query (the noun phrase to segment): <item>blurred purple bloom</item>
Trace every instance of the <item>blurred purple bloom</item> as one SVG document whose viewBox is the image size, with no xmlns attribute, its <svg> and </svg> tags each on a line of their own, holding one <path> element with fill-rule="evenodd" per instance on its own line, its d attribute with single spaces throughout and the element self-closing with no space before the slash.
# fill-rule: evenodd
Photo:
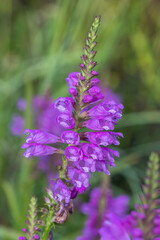
<svg viewBox="0 0 160 240">
<path fill-rule="evenodd" d="M 25 125 L 25 120 L 22 116 L 18 115 L 14 115 L 13 119 L 12 120 L 11 126 L 10 127 L 12 134 L 17 135 L 15 136 L 20 136 L 24 133 Z"/>
<path fill-rule="evenodd" d="M 25 99 L 24 98 L 20 98 L 17 103 L 17 107 L 19 111 L 24 111 L 26 109 L 27 105 L 27 103 Z"/>
<path fill-rule="evenodd" d="M 123 224 L 123 223 L 119 217 L 119 216 L 116 215 L 112 213 L 108 213 L 107 215 L 106 213 L 105 220 L 103 222 L 102 226 L 99 231 L 100 237 L 101 235 L 100 239 L 103 240 L 109 239 L 112 240 L 130 240 L 130 238 Z"/>
<path fill-rule="evenodd" d="M 98 238 L 98 239 L 107 240 L 107 239 L 112 240 L 130 240 L 127 230 L 124 223 L 127 216 L 127 212 L 129 199 L 127 195 L 121 195 L 117 198 L 113 198 L 111 192 L 106 193 L 106 199 L 103 192 L 103 194 L 102 195 L 102 190 L 100 188 L 96 188 L 92 190 L 90 197 L 90 202 L 82 205 L 81 209 L 83 213 L 88 215 L 88 219 L 86 223 L 85 227 L 83 231 L 83 235 L 77 238 L 77 240 L 86 239 L 90 239 L 94 240 Z M 107 203 L 106 208 L 102 214 L 102 216 L 99 216 L 100 212 L 99 211 L 99 206 L 102 196 L 104 201 Z"/>
<path fill-rule="evenodd" d="M 118 94 L 113 92 L 111 88 L 107 87 L 102 87 L 102 91 L 105 97 L 105 101 L 111 101 L 111 100 L 116 102 L 114 103 L 118 103 L 122 102 L 121 96 Z"/>
</svg>

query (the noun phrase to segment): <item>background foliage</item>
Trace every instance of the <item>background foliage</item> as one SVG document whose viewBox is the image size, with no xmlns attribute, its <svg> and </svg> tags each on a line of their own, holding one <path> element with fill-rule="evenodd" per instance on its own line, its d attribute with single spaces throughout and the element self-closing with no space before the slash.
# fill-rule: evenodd
<svg viewBox="0 0 160 240">
<path fill-rule="evenodd" d="M 97 50 L 98 50 L 97 58 L 98 64 L 97 68 L 104 85 L 108 86 L 121 95 L 125 106 L 124 115 L 119 126 L 125 137 L 121 142 L 121 157 L 117 163 L 117 168 L 112 170 L 112 184 L 115 195 L 125 192 L 131 196 L 131 208 L 136 201 L 141 190 L 140 184 L 145 172 L 148 157 L 151 151 L 159 151 L 160 147 L 159 133 L 160 113 L 159 109 L 160 103 L 160 18 L 159 10 L 160 6 L 160 0 L 93 0 L 33 0 L 6 0 L 0 2 L 0 56 L 1 60 L 0 69 L 0 196 L 0 239 L 9 240 L 18 239 L 25 222 L 29 199 L 33 194 L 39 197 L 39 204 L 41 204 L 47 183 L 44 175 L 36 170 L 34 166 L 36 160 L 29 160 L 23 159 L 20 147 L 24 140 L 12 136 L 9 129 L 12 116 L 16 111 L 16 102 L 21 96 L 27 99 L 28 107 L 25 113 L 27 127 L 33 127 L 31 107 L 32 96 L 36 94 L 45 94 L 48 90 L 55 99 L 60 96 L 67 96 L 68 88 L 65 79 L 70 72 L 77 71 L 86 35 L 90 25 L 96 15 L 102 15 L 102 22 L 99 33 Z M 81 231 L 85 217 L 76 210 L 65 226 L 57 226 L 54 239 L 74 239 Z M 96 174 L 92 180 L 94 186 L 100 184 L 100 175 Z M 88 200 L 88 192 L 78 200 Z"/>
</svg>

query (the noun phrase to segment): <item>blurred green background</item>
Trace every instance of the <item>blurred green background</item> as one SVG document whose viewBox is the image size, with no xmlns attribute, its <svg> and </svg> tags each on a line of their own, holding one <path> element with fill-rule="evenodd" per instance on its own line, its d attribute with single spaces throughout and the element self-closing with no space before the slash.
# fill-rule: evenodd
<svg viewBox="0 0 160 240">
<path fill-rule="evenodd" d="M 18 239 L 25 222 L 29 199 L 33 194 L 39 197 L 41 203 L 47 184 L 44 174 L 38 173 L 35 177 L 34 170 L 34 162 L 24 159 L 20 147 L 24 140 L 11 135 L 10 130 L 10 123 L 13 115 L 16 111 L 16 104 L 19 98 L 23 97 L 27 99 L 28 107 L 25 113 L 28 128 L 32 125 L 32 113 L 30 108 L 32 96 L 36 94 L 44 94 L 49 90 L 55 99 L 60 96 L 68 96 L 68 87 L 65 79 L 70 72 L 78 71 L 85 38 L 95 15 L 102 15 L 102 22 L 99 31 L 98 44 L 97 48 L 98 52 L 96 59 L 98 63 L 97 69 L 100 73 L 100 78 L 105 86 L 111 87 L 114 92 L 122 96 L 124 107 L 124 115 L 117 129 L 123 132 L 125 137 L 121 142 L 120 149 L 121 157 L 117 162 L 117 168 L 112 170 L 112 182 L 115 195 L 125 192 L 131 196 L 131 208 L 137 200 L 141 190 L 140 185 L 144 175 L 148 157 L 151 151 L 160 151 L 160 110 L 160 16 L 159 12 L 160 6 L 160 0 L 49 0 L 6 0 L 0 2 L 0 123 L 0 239 L 5 240 Z M 74 239 L 81 231 L 85 217 L 76 210 L 65 226 L 57 226 L 55 239 Z M 92 178 L 93 186 L 99 184 L 99 174 Z M 87 193 L 79 199 L 88 199 Z"/>
</svg>

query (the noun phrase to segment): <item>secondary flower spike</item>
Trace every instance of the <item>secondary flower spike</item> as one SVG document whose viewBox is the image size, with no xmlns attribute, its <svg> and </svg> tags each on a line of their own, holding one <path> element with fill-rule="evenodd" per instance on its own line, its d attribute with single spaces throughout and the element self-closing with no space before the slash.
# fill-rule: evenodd
<svg viewBox="0 0 160 240">
<path fill-rule="evenodd" d="M 96 17 L 91 27 L 87 37 L 84 49 L 84 54 L 81 58 L 80 71 L 70 73 L 66 80 L 69 86 L 70 97 L 61 97 L 56 100 L 53 109 L 59 110 L 59 114 L 57 117 L 57 123 L 64 128 L 61 135 L 56 136 L 44 131 L 34 130 L 26 130 L 27 135 L 27 142 L 21 148 L 26 148 L 25 157 L 45 155 L 56 153 L 64 154 L 62 158 L 62 166 L 59 167 L 59 176 L 52 187 L 53 193 L 55 200 L 65 205 L 69 203 L 72 198 L 76 196 L 78 192 L 82 193 L 90 186 L 89 181 L 90 173 L 97 172 L 104 172 L 109 175 L 110 173 L 110 167 L 115 167 L 115 157 L 119 157 L 119 152 L 110 148 L 110 145 L 120 145 L 119 138 L 123 137 L 123 133 L 113 132 L 115 126 L 122 117 L 122 113 L 123 105 L 114 101 L 104 101 L 104 96 L 99 85 L 100 81 L 98 77 L 99 73 L 97 71 L 93 70 L 97 63 L 94 59 L 96 52 L 94 48 L 97 44 L 96 40 L 97 36 L 97 32 L 100 22 L 100 17 Z"/>
</svg>

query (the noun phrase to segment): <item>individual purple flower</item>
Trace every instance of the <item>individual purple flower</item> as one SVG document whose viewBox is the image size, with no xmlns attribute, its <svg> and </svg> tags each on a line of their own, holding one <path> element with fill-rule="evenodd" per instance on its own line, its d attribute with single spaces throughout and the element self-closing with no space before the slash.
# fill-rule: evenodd
<svg viewBox="0 0 160 240">
<path fill-rule="evenodd" d="M 12 133 L 17 136 L 21 136 L 24 132 L 25 126 L 25 121 L 23 117 L 19 115 L 14 115 L 14 118 L 13 116 L 12 122 L 10 128 Z"/>
<path fill-rule="evenodd" d="M 118 139 L 116 138 L 123 137 L 123 134 L 121 133 L 109 132 L 109 131 L 107 132 L 88 132 L 87 136 L 88 136 L 89 141 L 94 144 L 99 145 L 107 146 L 112 144 L 117 145 L 121 144 L 120 143 Z"/>
<path fill-rule="evenodd" d="M 90 157 L 94 159 L 101 160 L 103 160 L 103 156 L 102 149 L 99 147 L 93 144 L 86 143 L 82 143 L 81 146 L 83 152 L 86 157 Z"/>
<path fill-rule="evenodd" d="M 93 78 L 90 82 L 91 86 L 92 86 L 96 85 L 100 83 L 100 80 L 97 78 Z"/>
<path fill-rule="evenodd" d="M 44 145 L 36 143 L 24 143 L 21 148 L 23 149 L 27 148 L 27 149 L 24 153 L 23 155 L 27 158 L 31 157 L 32 156 L 41 156 L 50 155 L 54 153 L 56 153 L 57 149 L 53 147 L 46 145 Z"/>
<path fill-rule="evenodd" d="M 83 158 L 83 154 L 81 149 L 75 146 L 68 146 L 65 150 L 65 155 L 68 161 L 72 161 L 74 162 L 78 161 Z"/>
<path fill-rule="evenodd" d="M 95 95 L 101 93 L 101 88 L 99 86 L 95 85 L 88 90 L 89 94 L 94 96 Z"/>
<path fill-rule="evenodd" d="M 78 170 L 75 168 L 70 167 L 68 170 L 68 174 L 69 176 L 76 188 L 79 193 L 83 193 L 89 186 L 89 175 L 85 173 L 80 171 L 81 170 Z"/>
<path fill-rule="evenodd" d="M 99 72 L 98 72 L 94 70 L 91 72 L 93 76 L 98 76 L 99 74 Z"/>
<path fill-rule="evenodd" d="M 80 138 L 78 133 L 72 130 L 68 131 L 64 131 L 61 135 L 61 140 L 63 143 L 72 144 L 79 145 L 80 141 Z"/>
<path fill-rule="evenodd" d="M 93 108 L 88 111 L 88 115 L 93 118 L 98 117 L 112 117 L 110 118 L 114 121 L 112 122 L 117 122 L 122 116 L 122 109 L 124 108 L 122 104 L 118 104 L 113 101 L 109 101 L 107 102 L 103 102 L 98 105 L 93 107 Z"/>
<path fill-rule="evenodd" d="M 70 98 L 61 97 L 56 100 L 54 105 L 56 109 L 60 110 L 59 111 L 63 113 L 70 114 L 72 115 L 72 112 L 73 106 Z"/>
<path fill-rule="evenodd" d="M 33 142 L 41 144 L 49 144 L 58 142 L 59 138 L 58 136 L 39 130 L 36 130 L 26 129 L 24 133 L 25 134 L 27 134 L 26 142 L 29 143 L 33 143 Z"/>
<path fill-rule="evenodd" d="M 92 158 L 82 157 L 84 158 L 80 159 L 78 163 L 76 163 L 76 167 L 80 169 L 82 171 L 87 173 L 91 172 L 95 172 L 96 171 L 95 162 Z"/>
<path fill-rule="evenodd" d="M 65 128 L 69 129 L 73 129 L 75 126 L 75 119 L 71 116 L 67 114 L 60 114 L 57 118 L 57 122 L 62 126 Z"/>
<path fill-rule="evenodd" d="M 114 129 L 114 125 L 111 119 L 105 118 L 94 118 L 89 120 L 85 122 L 84 123 L 84 124 L 87 128 L 98 131 L 107 130 L 112 130 Z"/>
</svg>

